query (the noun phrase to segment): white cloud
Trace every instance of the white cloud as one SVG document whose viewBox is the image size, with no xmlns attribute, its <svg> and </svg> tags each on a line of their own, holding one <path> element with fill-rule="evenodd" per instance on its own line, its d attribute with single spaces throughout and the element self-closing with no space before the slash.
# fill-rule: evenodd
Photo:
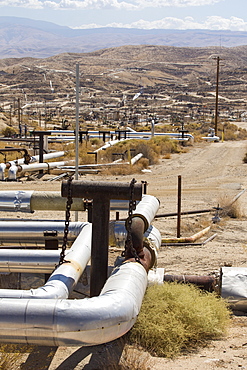
<svg viewBox="0 0 247 370">
<path fill-rule="evenodd" d="M 38 0 L 4 0 L 2 1 L 0 0 L 0 8 L 1 6 L 12 7 L 20 7 L 34 9 L 41 9 L 44 7 L 42 2 Z"/>
<path fill-rule="evenodd" d="M 156 7 L 195 7 L 207 5 L 212 5 L 220 2 L 223 0 L 136 0 L 136 2 L 139 6 L 139 8 Z"/>
<path fill-rule="evenodd" d="M 225 0 L 129 0 L 125 1 L 117 0 L 53 0 L 0 0 L 0 6 L 17 7 L 40 9 L 50 8 L 57 9 L 99 9 L 103 8 L 122 9 L 129 10 L 142 9 L 150 7 L 154 8 L 161 7 L 187 7 L 192 6 L 194 7 L 206 5 L 212 5 Z"/>
<path fill-rule="evenodd" d="M 153 21 L 149 21 L 141 20 L 127 24 L 123 23 L 111 23 L 104 26 L 100 25 L 85 25 L 76 28 L 88 28 L 111 27 L 128 28 L 151 29 L 178 29 L 182 30 L 189 29 L 197 29 L 220 30 L 243 31 L 247 31 L 247 22 L 240 18 L 235 17 L 231 17 L 228 19 L 218 16 L 211 16 L 206 18 L 205 22 L 199 22 L 195 21 L 192 17 L 186 17 L 183 19 L 172 17 L 167 17 L 159 20 Z"/>
</svg>

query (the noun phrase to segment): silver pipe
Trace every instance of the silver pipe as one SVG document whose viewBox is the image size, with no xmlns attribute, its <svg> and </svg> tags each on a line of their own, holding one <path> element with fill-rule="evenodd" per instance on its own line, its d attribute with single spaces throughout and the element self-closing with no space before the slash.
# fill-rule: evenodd
<svg viewBox="0 0 247 370">
<path fill-rule="evenodd" d="M 59 261 L 60 251 L 58 250 L 16 249 L 9 249 L 0 249 L 0 272 L 36 273 L 51 273 L 56 267 Z M 124 221 L 111 221 L 109 227 L 109 232 L 110 246 L 122 248 L 124 251 L 125 242 L 127 235 Z M 144 236 L 144 240 L 147 240 L 152 257 L 153 261 L 152 265 L 155 265 L 157 258 L 157 254 L 161 244 L 161 235 L 158 229 L 151 225 L 145 233 Z M 74 239 L 79 234 L 83 227 L 83 224 L 77 223 L 72 223 L 76 227 L 67 234 L 70 235 L 70 232 L 74 233 Z M 22 229 L 23 222 L 20 222 L 20 229 Z M 21 241 L 22 245 L 23 241 Z"/>
<path fill-rule="evenodd" d="M 45 285 L 37 289 L 23 290 L 0 289 L 0 298 L 22 298 L 53 299 L 66 299 L 69 295 L 77 283 L 89 260 L 90 260 L 91 252 L 92 225 L 88 223 L 83 225 L 83 227 L 77 238 L 68 252 L 67 251 L 65 262 L 59 266 L 57 268 L 51 275 Z"/>
<path fill-rule="evenodd" d="M 58 264 L 59 263 L 60 251 L 58 250 L 39 250 L 31 249 L 33 250 L 21 249 L 14 250 L 12 249 L 0 249 L 0 272 L 15 273 L 46 273 L 44 274 L 52 273 Z"/>
<path fill-rule="evenodd" d="M 147 285 L 147 274 L 144 268 L 141 264 L 133 262 L 128 262 L 115 269 L 112 274 L 108 279 L 99 296 L 87 299 L 78 300 L 50 299 L 46 300 L 42 299 L 1 299 L 0 310 L 0 341 L 6 343 L 32 344 L 50 346 L 87 346 L 96 345 L 108 342 L 120 337 L 126 333 L 134 324 L 139 313 L 142 301 Z"/>
<path fill-rule="evenodd" d="M 8 172 L 8 179 L 14 181 L 12 180 L 16 180 L 17 173 L 20 172 L 29 172 L 42 169 L 47 169 L 62 166 L 66 165 L 69 162 L 61 161 L 59 162 L 54 162 L 46 163 L 48 162 L 40 163 L 34 163 L 26 165 L 27 164 L 22 164 L 17 166 L 14 164 L 11 165 Z"/>
<path fill-rule="evenodd" d="M 0 163 L 0 181 L 3 181 L 4 179 L 5 174 L 6 164 L 4 163 Z"/>
<path fill-rule="evenodd" d="M 26 172 L 33 171 L 39 169 L 47 169 L 62 166 L 69 162 L 64 161 L 60 161 L 58 162 L 46 162 L 40 163 L 26 164 L 22 164 L 20 167 L 20 171 L 17 172 L 19 172 L 24 171 L 22 172 Z"/>
<path fill-rule="evenodd" d="M 65 211 L 67 199 L 61 197 L 61 191 L 33 191 L 11 190 L 9 191 L 0 191 L 0 211 L 9 212 L 13 211 L 24 212 L 33 212 L 39 210 L 48 210 Z M 110 200 L 110 208 L 113 212 L 118 210 L 121 211 L 128 210 L 129 206 L 129 202 L 125 200 Z M 71 208 L 72 211 L 85 211 L 84 199 L 74 198 Z"/>
<path fill-rule="evenodd" d="M 52 159 L 66 155 L 64 151 L 57 151 L 59 152 L 47 153 L 43 154 L 43 159 L 45 160 Z M 7 162 L 10 163 L 11 165 L 14 164 L 23 164 L 25 159 L 23 158 L 22 158 L 15 160 Z M 39 160 L 39 155 L 34 155 L 36 156 L 31 156 L 30 163 L 31 163 L 35 162 Z"/>
<path fill-rule="evenodd" d="M 139 161 L 143 156 L 143 155 L 144 154 L 140 153 L 138 154 L 131 159 L 130 161 L 131 165 L 133 165 Z"/>
<path fill-rule="evenodd" d="M 65 222 L 63 221 L 5 221 L 0 221 L 0 237 L 1 243 L 20 243 L 33 244 L 46 241 L 44 240 L 55 239 L 60 241 L 63 239 Z M 85 225 L 87 223 L 79 222 L 70 222 L 69 229 L 68 237 L 68 241 L 73 241 L 79 234 Z"/>
<path fill-rule="evenodd" d="M 141 200 L 137 205 L 132 217 L 138 217 L 142 218 L 145 224 L 145 231 L 147 230 L 154 218 L 159 208 L 160 203 L 158 199 L 156 197 L 149 195 L 144 194 Z"/>
</svg>

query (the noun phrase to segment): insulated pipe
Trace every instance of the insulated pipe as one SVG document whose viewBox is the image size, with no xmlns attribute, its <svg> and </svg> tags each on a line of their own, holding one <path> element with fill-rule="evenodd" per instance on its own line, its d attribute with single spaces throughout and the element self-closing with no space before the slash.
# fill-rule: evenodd
<svg viewBox="0 0 247 370">
<path fill-rule="evenodd" d="M 158 211 L 160 203 L 158 199 L 155 197 L 151 195 L 143 194 L 141 201 L 137 204 L 136 208 L 133 212 L 132 218 L 138 217 L 143 219 L 144 223 L 144 232 L 147 230 L 153 220 L 155 216 Z"/>
<path fill-rule="evenodd" d="M 65 152 L 63 151 L 57 151 L 59 152 L 48 153 L 43 155 L 44 159 L 46 160 L 55 158 L 60 157 L 65 155 Z M 11 164 L 11 165 L 16 164 L 24 164 L 24 158 L 22 158 L 12 161 L 7 162 Z M 36 162 L 39 158 L 39 155 L 34 155 L 36 156 L 31 156 L 30 163 Z"/>
<path fill-rule="evenodd" d="M 114 270 L 101 291 L 100 296 L 92 298 L 80 300 L 49 299 L 47 300 L 40 299 L 36 300 L 28 299 L 1 299 L 0 304 L 0 342 L 6 343 L 31 344 L 49 346 L 89 346 L 96 345 L 108 342 L 120 337 L 126 333 L 134 324 L 139 313 L 143 298 L 147 285 L 147 273 L 141 264 L 133 262 L 126 262 Z"/>
<path fill-rule="evenodd" d="M 1 243 L 14 243 L 18 242 L 23 243 L 29 243 L 33 244 L 41 242 L 48 240 L 56 239 L 60 241 L 63 239 L 64 233 L 64 229 L 65 225 L 64 221 L 0 221 L 0 239 Z M 74 241 L 84 227 L 86 223 L 78 222 L 70 222 L 69 227 L 68 237 L 68 241 Z"/>
<path fill-rule="evenodd" d="M 5 163 L 0 163 L 0 181 L 3 181 L 5 177 L 5 173 L 6 165 Z"/>
<path fill-rule="evenodd" d="M 50 210 L 63 211 L 66 209 L 66 205 L 67 199 L 61 197 L 61 191 L 37 191 L 7 190 L 5 191 L 0 191 L 0 211 L 11 212 L 11 211 L 26 212 L 32 212 L 40 210 Z M 116 200 L 112 199 L 114 200 L 110 200 L 110 209 L 114 211 L 115 210 L 123 211 L 128 210 L 129 206 L 129 202 L 126 200 Z M 85 207 L 84 200 L 79 198 L 74 198 L 71 208 L 72 211 L 85 211 Z"/>
<path fill-rule="evenodd" d="M 58 264 L 59 260 L 60 252 L 59 250 L 16 249 L 14 250 L 9 248 L 5 249 L 1 248 L 0 251 L 0 272 L 41 273 L 51 273 Z M 149 249 L 152 259 L 150 267 L 151 268 L 156 265 L 158 252 L 161 244 L 161 235 L 158 229 L 151 225 L 144 235 L 145 246 Z M 109 227 L 109 236 L 110 246 L 117 247 L 124 249 L 127 232 L 123 221 L 111 221 Z M 72 224 L 76 224 L 72 232 L 75 239 L 83 228 L 83 224 L 78 223 L 70 223 L 70 227 L 68 237 L 70 241 Z M 21 225 L 18 228 L 20 234 L 14 238 L 19 241 L 20 238 L 21 230 L 26 230 L 25 222 L 17 222 Z M 32 233 L 29 239 L 33 240 L 41 238 L 41 235 Z M 55 227 L 51 227 L 52 223 L 47 224 L 51 230 L 55 230 Z M 2 240 L 3 233 L 0 233 L 0 239 Z M 13 238 L 10 231 L 9 237 Z M 42 222 L 36 223 L 33 224 L 39 224 Z M 13 232 L 17 235 L 16 231 Z M 5 237 L 8 241 L 10 240 Z"/>
<path fill-rule="evenodd" d="M 9 298 L 22 298 L 55 299 L 66 299 L 72 291 L 77 283 L 89 260 L 91 255 L 91 247 L 92 225 L 88 223 L 83 226 L 82 230 L 66 255 L 66 259 L 64 263 L 59 266 L 52 274 L 44 286 L 36 289 L 26 290 L 22 290 L 0 289 L 0 298 L 8 297 Z"/>
<path fill-rule="evenodd" d="M 162 243 L 192 243 L 199 239 L 203 236 L 210 230 L 211 226 L 208 226 L 208 227 L 189 237 L 171 238 L 164 238 L 162 239 Z"/>
<path fill-rule="evenodd" d="M 11 249 L 0 249 L 0 272 L 11 273 L 46 273 L 44 274 L 52 273 L 58 264 L 60 256 L 60 250 L 35 250 L 19 249 L 15 250 Z"/>
<path fill-rule="evenodd" d="M 28 164 L 29 165 L 24 164 L 20 166 L 20 170 L 19 172 L 23 171 L 24 172 L 28 172 L 30 171 L 47 169 L 62 166 L 64 165 L 68 162 L 62 161 L 58 162 L 51 162 L 47 163 L 47 162 Z"/>
<path fill-rule="evenodd" d="M 67 164 L 67 162 L 62 161 L 60 162 L 40 163 L 36 163 L 25 165 L 26 164 L 16 166 L 16 165 L 12 164 L 8 172 L 8 180 L 16 180 L 17 173 L 20 172 L 26 172 L 38 170 L 47 169 L 62 166 Z"/>
<path fill-rule="evenodd" d="M 16 179 L 18 170 L 20 170 L 20 167 L 15 165 L 16 164 L 12 164 L 8 171 L 8 180 L 15 181 Z"/>
<path fill-rule="evenodd" d="M 133 165 L 139 161 L 143 156 L 143 155 L 144 154 L 140 153 L 138 154 L 132 158 L 131 158 L 130 162 L 132 166 Z"/>
</svg>

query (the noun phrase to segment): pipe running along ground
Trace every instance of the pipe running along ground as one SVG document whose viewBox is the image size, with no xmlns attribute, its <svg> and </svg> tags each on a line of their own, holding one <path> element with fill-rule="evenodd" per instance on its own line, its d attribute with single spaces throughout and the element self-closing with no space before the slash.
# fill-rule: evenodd
<svg viewBox="0 0 247 370">
<path fill-rule="evenodd" d="M 82 345 L 86 346 L 99 344 L 111 341 L 125 334 L 135 323 L 147 285 L 147 271 L 141 263 L 126 261 L 116 268 L 106 282 L 99 296 L 87 299 L 79 300 L 55 299 L 32 299 L 0 298 L 0 341 L 7 343 L 21 343 L 60 346 L 58 345 L 73 346 Z M 64 285 L 63 289 L 69 291 L 76 281 L 77 272 L 73 271 L 74 276 L 68 284 L 64 284 L 64 275 L 68 280 L 69 274 L 64 274 L 70 269 L 77 269 L 77 263 L 73 267 L 69 265 L 74 263 L 74 254 L 71 263 L 62 264 L 54 273 L 60 276 L 58 280 Z M 87 225 L 83 229 L 73 246 L 75 246 L 80 236 L 85 243 L 83 231 L 91 226 Z M 75 256 L 78 248 L 74 248 Z M 52 274 L 48 282 L 52 282 Z M 156 248 L 160 247 L 161 239 Z M 66 260 L 70 259 L 67 253 Z"/>
<path fill-rule="evenodd" d="M 77 283 L 89 260 L 90 260 L 91 252 L 92 224 L 85 223 L 79 235 L 66 255 L 65 263 L 61 264 L 51 275 L 45 285 L 37 289 L 23 290 L 0 289 L 0 297 L 17 298 L 36 298 L 43 299 L 55 298 L 57 299 L 68 298 L 73 289 Z"/>
<path fill-rule="evenodd" d="M 65 211 L 67 199 L 61 197 L 61 192 L 57 191 L 37 191 L 13 190 L 0 191 L 0 211 L 17 212 L 32 212 L 40 210 L 48 210 Z M 110 200 L 110 210 L 128 210 L 129 202 L 125 200 Z M 74 198 L 71 208 L 72 211 L 85 211 L 85 204 L 83 199 L 78 198 Z"/>
</svg>

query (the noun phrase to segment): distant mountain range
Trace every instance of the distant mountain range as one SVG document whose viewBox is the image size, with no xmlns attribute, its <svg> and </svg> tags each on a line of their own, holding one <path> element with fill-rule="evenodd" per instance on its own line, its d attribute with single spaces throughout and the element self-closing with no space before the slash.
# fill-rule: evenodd
<svg viewBox="0 0 247 370">
<path fill-rule="evenodd" d="M 205 47 L 216 46 L 229 47 L 247 45 L 247 32 L 220 31 L 200 30 L 174 30 L 154 29 L 150 30 L 126 28 L 105 28 L 83 29 L 72 29 L 68 27 L 60 26 L 50 22 L 32 20 L 24 18 L 0 16 L 0 59 L 7 58 L 19 58 L 26 57 L 43 58 L 63 53 L 85 53 L 107 48 L 128 45 L 162 45 L 178 47 Z"/>
</svg>

